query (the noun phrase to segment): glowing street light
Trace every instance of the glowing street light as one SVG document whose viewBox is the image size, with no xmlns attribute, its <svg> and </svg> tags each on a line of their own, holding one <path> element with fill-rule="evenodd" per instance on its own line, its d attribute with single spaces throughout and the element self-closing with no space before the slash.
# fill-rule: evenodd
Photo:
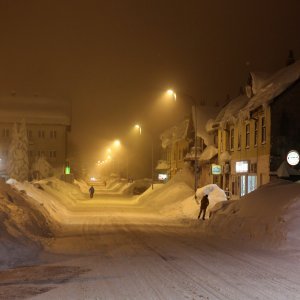
<svg viewBox="0 0 300 300">
<path fill-rule="evenodd" d="M 197 127 L 198 129 L 197 122 L 197 104 L 194 98 L 191 96 L 184 93 L 179 93 L 181 94 L 185 97 L 192 101 L 192 107 L 194 107 L 195 115 L 195 126 L 194 145 L 194 149 L 195 147 L 194 153 L 195 151 L 194 159 L 195 163 L 194 164 L 194 185 L 195 197 L 196 199 L 197 185 L 197 172 L 198 168 L 197 151 Z M 173 98 L 176 102 L 176 93 L 171 89 L 170 89 L 166 91 L 166 93 L 169 97 L 173 97 Z"/>
<path fill-rule="evenodd" d="M 118 140 L 115 140 L 113 144 L 115 148 L 116 146 L 117 148 L 121 146 L 121 144 L 120 140 L 116 139 Z"/>
<path fill-rule="evenodd" d="M 166 93 L 169 97 L 173 97 L 176 102 L 176 97 L 177 97 L 176 93 L 171 89 L 169 89 L 169 91 L 168 89 Z"/>
<path fill-rule="evenodd" d="M 138 130 L 139 130 L 139 134 L 141 135 L 141 130 L 142 130 L 140 125 L 138 124 L 137 123 L 134 127 Z"/>
</svg>

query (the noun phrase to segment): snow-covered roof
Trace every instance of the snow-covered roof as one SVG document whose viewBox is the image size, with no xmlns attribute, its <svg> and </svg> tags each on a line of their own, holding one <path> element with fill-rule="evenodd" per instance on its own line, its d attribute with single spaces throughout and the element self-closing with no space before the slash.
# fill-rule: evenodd
<svg viewBox="0 0 300 300">
<path fill-rule="evenodd" d="M 201 105 L 202 106 L 197 106 L 197 117 L 196 122 L 197 120 L 197 136 L 202 138 L 203 139 L 205 144 L 208 145 L 212 144 L 213 140 L 213 137 L 207 132 L 206 127 L 207 122 L 211 119 L 215 118 L 220 108 L 215 106 Z M 195 127 L 195 109 L 194 106 L 192 111 L 194 127 Z"/>
<path fill-rule="evenodd" d="M 71 121 L 71 115 L 70 102 L 66 101 L 49 98 L 33 97 L 22 97 L 11 96 L 7 97 L 0 97 L 0 118 L 1 122 L 5 122 L 9 123 L 16 122 L 20 122 L 23 118 L 27 123 L 38 124 L 49 124 L 66 125 L 70 125 Z"/>
<path fill-rule="evenodd" d="M 225 151 L 221 153 L 219 157 L 219 161 L 220 163 L 227 162 L 231 160 L 231 156 L 229 152 L 227 151 Z"/>
<path fill-rule="evenodd" d="M 286 67 L 279 70 L 267 80 L 264 81 L 264 85 L 258 90 L 252 90 L 256 92 L 256 93 L 249 101 L 245 106 L 240 112 L 240 117 L 243 119 L 249 118 L 250 111 L 254 110 L 260 106 L 266 105 L 272 102 L 272 100 L 278 96 L 283 92 L 290 86 L 295 82 L 300 79 L 300 59 L 294 63 Z"/>
<path fill-rule="evenodd" d="M 188 129 L 190 121 L 189 119 L 185 119 L 185 120 L 181 122 L 177 125 L 170 128 L 164 131 L 160 136 L 160 138 L 162 142 L 162 147 L 165 148 L 174 143 L 181 140 L 184 140 L 187 136 Z"/>
<path fill-rule="evenodd" d="M 226 106 L 224 106 L 217 116 L 215 120 L 213 122 L 209 121 L 206 126 L 207 126 L 208 130 L 211 130 L 216 129 L 220 127 L 224 127 L 227 123 L 235 123 L 237 120 L 238 114 L 241 109 L 248 103 L 249 99 L 246 95 L 239 95 L 239 96 L 230 101 Z"/>
<path fill-rule="evenodd" d="M 169 165 L 167 161 L 163 160 L 159 160 L 157 166 L 156 165 L 156 170 L 165 170 L 169 169 Z"/>
<path fill-rule="evenodd" d="M 201 154 L 199 158 L 199 161 L 208 161 L 212 158 L 218 154 L 218 149 L 212 145 L 208 145 Z"/>
</svg>

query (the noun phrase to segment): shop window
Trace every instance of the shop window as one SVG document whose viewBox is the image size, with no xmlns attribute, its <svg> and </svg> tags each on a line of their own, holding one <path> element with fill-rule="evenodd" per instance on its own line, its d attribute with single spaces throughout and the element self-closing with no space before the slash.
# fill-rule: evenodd
<svg viewBox="0 0 300 300">
<path fill-rule="evenodd" d="M 249 175 L 248 178 L 248 183 L 247 187 L 248 193 L 252 192 L 253 191 L 257 188 L 257 176 L 253 176 Z"/>
</svg>

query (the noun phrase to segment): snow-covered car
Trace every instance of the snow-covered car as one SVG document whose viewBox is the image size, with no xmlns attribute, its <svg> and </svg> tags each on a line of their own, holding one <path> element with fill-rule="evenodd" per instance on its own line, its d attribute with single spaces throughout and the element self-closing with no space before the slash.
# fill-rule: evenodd
<svg viewBox="0 0 300 300">
<path fill-rule="evenodd" d="M 214 184 L 208 184 L 208 185 L 198 188 L 196 194 L 199 205 L 202 198 L 204 195 L 208 195 L 209 203 L 207 210 L 208 214 L 213 209 L 216 204 L 221 202 L 228 201 L 224 190 L 219 187 L 218 185 Z"/>
</svg>

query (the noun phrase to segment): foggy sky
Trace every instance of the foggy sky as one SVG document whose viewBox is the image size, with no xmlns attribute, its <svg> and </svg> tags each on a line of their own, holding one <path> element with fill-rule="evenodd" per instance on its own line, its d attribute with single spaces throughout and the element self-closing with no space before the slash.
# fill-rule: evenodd
<svg viewBox="0 0 300 300">
<path fill-rule="evenodd" d="M 237 96 L 240 86 L 246 83 L 248 71 L 257 71 L 273 72 L 284 66 L 289 49 L 293 49 L 297 60 L 300 56 L 300 41 L 299 37 L 300 19 L 300 0 L 266 1 L 221 0 L 217 1 L 161 0 L 114 1 L 20 0 L 0 0 L 0 91 L 2 95 L 9 94 L 13 90 L 20 96 L 38 94 L 42 96 L 71 99 L 73 104 L 72 144 L 94 155 L 103 145 L 103 141 L 125 136 L 135 122 L 142 122 L 144 126 L 157 133 L 185 116 L 189 111 L 189 104 L 183 99 L 175 105 L 159 104 L 160 94 L 169 87 L 188 93 L 198 100 L 213 104 L 217 102 L 222 103 L 228 93 L 232 97 Z"/>
</svg>

